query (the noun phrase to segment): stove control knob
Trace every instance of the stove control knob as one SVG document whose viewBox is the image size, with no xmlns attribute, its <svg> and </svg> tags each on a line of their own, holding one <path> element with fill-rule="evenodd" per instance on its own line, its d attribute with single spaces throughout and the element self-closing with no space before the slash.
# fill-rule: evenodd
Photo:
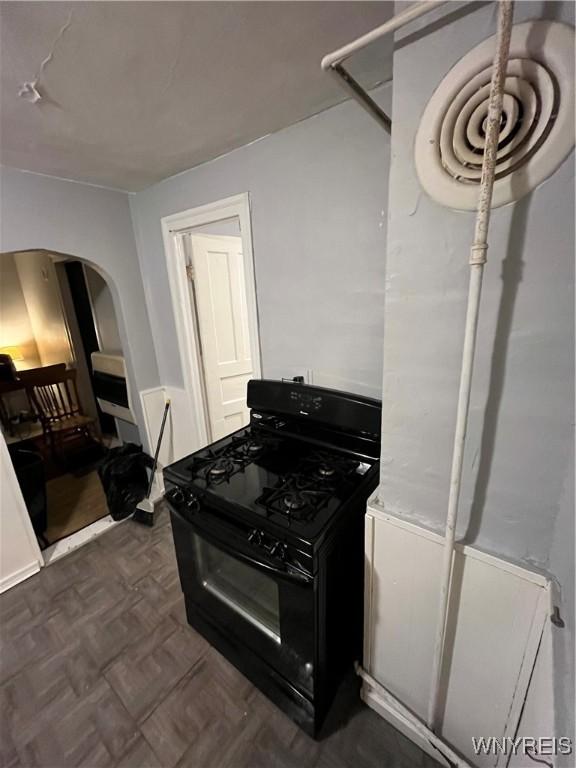
<svg viewBox="0 0 576 768">
<path fill-rule="evenodd" d="M 189 490 L 184 494 L 184 504 L 187 510 L 191 512 L 199 511 L 199 502 L 197 496 Z"/>
<path fill-rule="evenodd" d="M 283 561 L 286 558 L 287 550 L 286 544 L 280 541 L 276 541 L 270 549 L 271 556 L 275 557 Z"/>
<path fill-rule="evenodd" d="M 170 489 L 166 495 L 167 500 L 172 504 L 177 507 L 181 506 L 185 501 L 185 497 L 182 489 L 177 487 Z"/>
<path fill-rule="evenodd" d="M 253 529 L 248 535 L 248 542 L 257 546 L 263 546 L 263 532 L 257 529 Z"/>
</svg>

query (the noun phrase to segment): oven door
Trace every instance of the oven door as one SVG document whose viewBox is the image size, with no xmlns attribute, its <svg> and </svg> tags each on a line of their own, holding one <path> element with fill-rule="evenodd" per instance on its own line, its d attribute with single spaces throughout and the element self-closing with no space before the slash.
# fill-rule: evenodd
<svg viewBox="0 0 576 768">
<path fill-rule="evenodd" d="M 313 697 L 314 667 L 314 616 L 315 594 L 313 577 L 278 561 L 248 543 L 244 533 L 205 512 L 187 518 L 171 508 L 173 532 L 182 588 L 186 598 L 188 617 L 194 624 L 192 612 L 218 630 L 226 639 L 271 667 L 306 697 Z"/>
</svg>

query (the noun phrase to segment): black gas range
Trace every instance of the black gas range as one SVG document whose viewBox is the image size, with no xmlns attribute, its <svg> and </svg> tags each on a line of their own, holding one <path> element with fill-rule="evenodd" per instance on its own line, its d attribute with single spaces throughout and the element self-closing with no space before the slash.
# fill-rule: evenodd
<svg viewBox="0 0 576 768">
<path fill-rule="evenodd" d="M 356 395 L 290 382 L 255 380 L 248 382 L 249 426 L 165 468 L 164 473 L 179 571 L 189 623 L 310 734 L 317 733 L 341 678 L 361 654 L 363 614 L 363 535 L 366 500 L 377 484 L 381 410 L 380 401 Z"/>
</svg>

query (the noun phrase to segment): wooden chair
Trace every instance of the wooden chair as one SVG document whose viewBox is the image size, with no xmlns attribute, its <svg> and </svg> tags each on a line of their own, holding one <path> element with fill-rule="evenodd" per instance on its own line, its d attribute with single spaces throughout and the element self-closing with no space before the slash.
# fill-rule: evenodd
<svg viewBox="0 0 576 768">
<path fill-rule="evenodd" d="M 32 403 L 42 425 L 44 436 L 55 458 L 62 457 L 65 453 L 65 444 L 80 439 L 93 440 L 96 419 L 82 413 L 76 385 L 76 373 L 74 369 L 67 370 L 63 364 L 35 370 L 35 374 L 25 382 Z"/>
<path fill-rule="evenodd" d="M 35 410 L 30 397 L 30 391 L 35 382 L 45 383 L 51 375 L 65 371 L 67 367 L 65 363 L 54 364 L 54 365 L 23 370 L 18 372 L 13 380 L 0 380 L 0 419 L 4 430 L 7 435 L 14 438 L 20 434 L 20 427 L 14 425 L 11 419 L 16 414 L 12 411 L 26 410 L 32 414 Z M 23 396 L 18 399 L 13 395 L 17 392 L 21 392 Z M 34 422 L 38 422 L 39 418 L 36 412 Z"/>
<path fill-rule="evenodd" d="M 66 363 L 58 363 L 47 366 L 39 367 L 23 370 L 18 372 L 18 381 L 20 381 L 24 387 L 31 389 L 35 383 L 44 384 L 54 376 L 58 377 L 61 373 L 66 371 Z"/>
</svg>

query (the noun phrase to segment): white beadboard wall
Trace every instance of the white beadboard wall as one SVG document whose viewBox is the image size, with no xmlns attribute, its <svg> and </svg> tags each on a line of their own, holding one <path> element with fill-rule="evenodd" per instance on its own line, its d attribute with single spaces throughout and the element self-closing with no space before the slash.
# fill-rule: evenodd
<svg viewBox="0 0 576 768">
<path fill-rule="evenodd" d="M 454 564 L 454 584 L 447 627 L 446 653 L 443 674 L 443 738 L 476 767 L 505 765 L 490 756 L 475 756 L 471 736 L 515 736 L 542 634 L 550 609 L 549 582 L 544 576 L 471 547 L 457 547 Z M 427 714 L 442 551 L 442 538 L 435 533 L 390 515 L 372 499 L 366 518 L 366 600 L 364 668 L 425 722 Z M 364 699 L 398 728 L 398 723 L 384 711 L 368 686 L 364 685 Z M 551 678 L 551 665 L 542 659 L 539 671 L 543 681 Z M 533 709 L 536 720 L 540 708 L 535 703 Z M 423 749 L 430 750 L 427 744 L 421 743 Z M 542 730 L 539 722 L 536 735 Z"/>
<path fill-rule="evenodd" d="M 146 434 L 151 455 L 154 453 L 160 429 L 165 403 L 170 398 L 171 405 L 167 420 L 161 448 L 159 455 L 159 470 L 198 449 L 196 438 L 197 433 L 193 423 L 190 409 L 189 400 L 184 389 L 173 387 L 158 387 L 140 392 L 140 396 L 144 415 Z M 157 474 L 158 493 L 162 493 L 161 475 Z"/>
</svg>

